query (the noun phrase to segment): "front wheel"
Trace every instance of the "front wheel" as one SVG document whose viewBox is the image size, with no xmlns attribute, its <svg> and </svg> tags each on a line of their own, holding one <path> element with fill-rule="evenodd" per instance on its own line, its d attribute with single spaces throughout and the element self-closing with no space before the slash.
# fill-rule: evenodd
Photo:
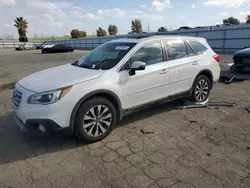
<svg viewBox="0 0 250 188">
<path fill-rule="evenodd" d="M 211 83 L 207 76 L 203 75 L 199 75 L 201 76 L 198 76 L 195 80 L 193 85 L 192 98 L 194 102 L 205 102 L 208 98 L 210 93 L 211 87 Z"/>
<path fill-rule="evenodd" d="M 104 98 L 100 97 L 95 97 L 82 104 L 76 115 L 75 128 L 75 133 L 80 139 L 85 140 L 89 142 L 95 142 L 103 139 L 109 135 L 116 123 L 117 115 L 116 110 L 113 104 L 108 100 Z"/>
</svg>

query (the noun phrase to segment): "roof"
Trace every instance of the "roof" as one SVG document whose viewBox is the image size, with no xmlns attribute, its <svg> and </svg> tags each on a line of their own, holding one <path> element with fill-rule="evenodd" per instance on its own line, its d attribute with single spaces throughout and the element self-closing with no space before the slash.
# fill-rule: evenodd
<svg viewBox="0 0 250 188">
<path fill-rule="evenodd" d="M 122 38 L 110 41 L 111 42 L 125 42 L 138 43 L 145 42 L 157 39 L 163 40 L 164 39 L 179 39 L 192 40 L 196 39 L 194 40 L 200 40 L 204 41 L 205 40 L 204 38 L 196 37 L 187 36 L 171 35 L 163 35 L 147 36 L 142 36 L 134 35 L 136 36 L 131 35 L 131 37 Z"/>
</svg>

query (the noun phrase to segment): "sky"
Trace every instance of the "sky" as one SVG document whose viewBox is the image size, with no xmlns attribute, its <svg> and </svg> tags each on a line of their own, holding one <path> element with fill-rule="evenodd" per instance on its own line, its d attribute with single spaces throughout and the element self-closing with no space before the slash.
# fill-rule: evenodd
<svg viewBox="0 0 250 188">
<path fill-rule="evenodd" d="M 13 20 L 19 16 L 23 16 L 28 22 L 28 37 L 48 37 L 69 35 L 72 29 L 85 30 L 90 35 L 95 34 L 98 27 L 102 27 L 106 31 L 110 23 L 118 26 L 118 34 L 127 34 L 131 29 L 131 19 L 140 19 L 142 22 L 143 31 L 154 31 L 163 26 L 170 30 L 176 29 L 183 25 L 192 27 L 199 26 L 221 24 L 223 19 L 233 16 L 237 18 L 242 22 L 245 22 L 247 14 L 250 14 L 250 0 L 0 0 L 0 37 L 12 36 L 18 38 L 17 30 L 13 25 Z"/>
</svg>

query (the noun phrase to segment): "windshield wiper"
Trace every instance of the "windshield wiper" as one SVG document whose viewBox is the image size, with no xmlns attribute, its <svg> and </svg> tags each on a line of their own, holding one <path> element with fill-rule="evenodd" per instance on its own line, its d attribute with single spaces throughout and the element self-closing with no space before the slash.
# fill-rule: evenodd
<svg viewBox="0 0 250 188">
<path fill-rule="evenodd" d="M 93 69 L 93 67 L 89 65 L 83 64 L 79 64 L 78 65 L 79 61 L 78 59 L 77 61 L 71 64 L 72 65 L 78 67 L 86 68 L 89 69 Z"/>
<path fill-rule="evenodd" d="M 84 64 L 80 64 L 79 67 L 90 69 L 93 69 L 93 67 L 89 65 Z"/>
<path fill-rule="evenodd" d="M 71 64 L 71 65 L 76 66 L 80 66 L 78 64 L 79 60 L 76 61 L 72 63 Z"/>
<path fill-rule="evenodd" d="M 108 60 L 110 59 L 106 58 L 102 60 L 95 65 L 94 68 L 99 69 L 108 62 Z"/>
</svg>

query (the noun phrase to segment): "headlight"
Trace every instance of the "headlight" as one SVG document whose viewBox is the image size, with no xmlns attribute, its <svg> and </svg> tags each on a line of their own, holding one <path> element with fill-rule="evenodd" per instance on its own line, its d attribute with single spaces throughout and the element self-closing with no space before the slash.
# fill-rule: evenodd
<svg viewBox="0 0 250 188">
<path fill-rule="evenodd" d="M 63 88 L 55 90 L 45 92 L 36 94 L 33 95 L 28 98 L 28 103 L 31 104 L 49 104 L 57 102 L 60 99 L 64 96 L 70 91 L 71 87 L 72 86 L 64 88 Z"/>
</svg>

